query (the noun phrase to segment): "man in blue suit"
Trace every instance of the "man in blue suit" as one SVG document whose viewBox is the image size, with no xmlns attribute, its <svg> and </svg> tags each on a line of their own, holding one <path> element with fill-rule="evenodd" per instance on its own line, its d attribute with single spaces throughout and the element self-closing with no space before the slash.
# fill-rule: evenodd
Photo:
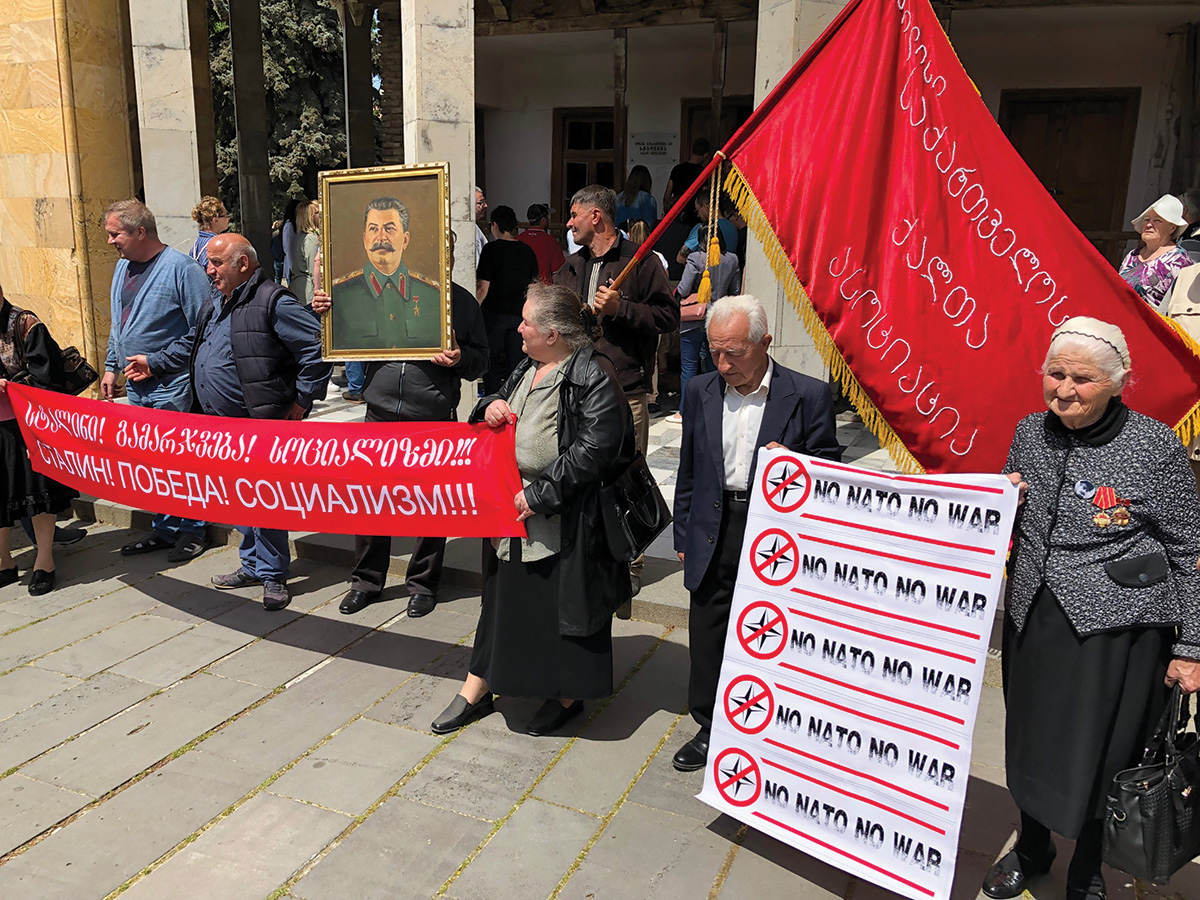
<svg viewBox="0 0 1200 900">
<path fill-rule="evenodd" d="M 689 706 L 701 730 L 674 755 L 673 766 L 683 772 L 702 768 L 706 760 L 721 663 L 758 451 L 761 447 L 781 448 L 838 461 L 842 451 L 837 441 L 831 391 L 825 383 L 775 364 L 767 352 L 771 342 L 765 309 L 752 295 L 725 297 L 711 307 L 706 326 L 710 350 L 717 371 L 692 378 L 682 400 L 683 434 L 674 504 L 674 546 L 684 566 L 684 584 L 691 593 Z"/>
</svg>

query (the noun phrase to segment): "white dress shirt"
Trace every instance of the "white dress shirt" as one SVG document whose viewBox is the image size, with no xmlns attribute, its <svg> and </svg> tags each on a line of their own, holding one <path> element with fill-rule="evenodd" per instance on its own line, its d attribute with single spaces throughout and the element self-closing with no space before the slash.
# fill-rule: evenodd
<svg viewBox="0 0 1200 900">
<path fill-rule="evenodd" d="M 476 258 L 477 266 L 479 261 L 483 248 L 488 242 L 488 240 L 482 229 L 476 223 Z"/>
<path fill-rule="evenodd" d="M 722 422 L 722 434 L 725 490 L 743 491 L 748 489 L 751 468 L 773 373 L 773 361 L 769 356 L 767 370 L 758 388 L 744 395 L 727 385 L 724 394 Z"/>
</svg>

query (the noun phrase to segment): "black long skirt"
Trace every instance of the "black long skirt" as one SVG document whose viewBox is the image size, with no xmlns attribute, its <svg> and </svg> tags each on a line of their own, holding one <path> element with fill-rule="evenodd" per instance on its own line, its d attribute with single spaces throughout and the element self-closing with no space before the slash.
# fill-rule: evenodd
<svg viewBox="0 0 1200 900">
<path fill-rule="evenodd" d="M 1008 787 L 1018 808 L 1053 831 L 1073 840 L 1087 821 L 1101 818 L 1113 775 L 1138 761 L 1146 740 L 1166 702 L 1165 676 L 1173 635 L 1171 629 L 1137 628 L 1078 637 L 1051 590 L 1044 585 L 1034 600 L 1024 632 L 1018 635 L 1014 623 L 1006 615 L 1003 646 L 1003 665 L 1006 706 L 1006 766 Z"/>
<path fill-rule="evenodd" d="M 469 671 L 485 680 L 492 691 L 503 696 L 538 698 L 593 699 L 609 696 L 613 689 L 613 664 L 611 620 L 600 631 L 585 637 L 562 636 L 559 631 L 557 556 L 529 563 L 500 561 L 488 541 L 484 541 L 484 587 L 482 605 Z"/>
<path fill-rule="evenodd" d="M 0 527 L 10 527 L 23 517 L 46 513 L 58 513 L 68 508 L 78 492 L 33 470 L 16 420 L 0 421 L 0 472 L 5 480 L 0 485 Z"/>
</svg>

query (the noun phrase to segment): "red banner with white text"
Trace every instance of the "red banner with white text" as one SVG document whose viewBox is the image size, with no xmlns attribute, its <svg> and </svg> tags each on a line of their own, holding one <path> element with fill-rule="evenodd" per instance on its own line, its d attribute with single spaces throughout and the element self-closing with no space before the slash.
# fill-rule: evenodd
<svg viewBox="0 0 1200 900">
<path fill-rule="evenodd" d="M 453 423 L 329 423 L 221 418 L 99 402 L 10 383 L 7 389 L 35 470 L 83 492 L 135 508 L 235 525 L 341 534 L 462 536 L 467 537 L 524 536 L 512 499 L 522 487 L 516 465 L 512 429 Z"/>
<path fill-rule="evenodd" d="M 1169 424 L 1187 442 L 1200 420 L 1200 357 L 1170 324 L 1133 292 L 1063 212 L 1012 147 L 968 77 L 927 0 L 852 0 L 723 150 L 732 165 L 724 184 L 764 246 L 776 273 L 826 360 L 870 426 L 904 469 L 949 472 L 999 471 L 1018 420 L 1044 407 L 1038 373 L 1053 329 L 1069 317 L 1088 315 L 1119 325 L 1128 340 L 1135 378 L 1124 399 L 1133 408 Z"/>
</svg>

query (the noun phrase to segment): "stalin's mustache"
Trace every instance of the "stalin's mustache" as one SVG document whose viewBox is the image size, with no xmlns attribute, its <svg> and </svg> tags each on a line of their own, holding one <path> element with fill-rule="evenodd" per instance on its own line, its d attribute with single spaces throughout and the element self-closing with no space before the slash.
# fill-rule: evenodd
<svg viewBox="0 0 1200 900">
<path fill-rule="evenodd" d="M 393 244 L 387 241 L 377 241 L 370 247 L 369 252 L 383 251 L 394 252 L 395 248 Z"/>
</svg>

